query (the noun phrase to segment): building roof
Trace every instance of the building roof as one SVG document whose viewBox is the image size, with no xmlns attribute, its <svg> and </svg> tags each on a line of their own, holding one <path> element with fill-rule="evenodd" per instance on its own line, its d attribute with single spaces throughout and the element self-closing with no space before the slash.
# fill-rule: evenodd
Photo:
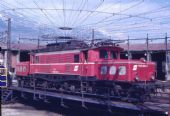
<svg viewBox="0 0 170 116">
<path fill-rule="evenodd" d="M 151 43 L 153 44 L 149 44 L 148 49 L 148 50 L 155 51 L 159 51 L 166 50 L 165 44 L 163 43 Z M 145 44 L 131 44 L 129 47 L 130 50 L 133 51 L 146 51 L 147 49 L 147 45 Z M 128 45 L 126 44 L 121 44 L 120 47 L 122 47 L 125 51 L 128 50 Z M 170 50 L 170 43 L 167 44 L 167 49 Z"/>
<path fill-rule="evenodd" d="M 20 44 L 15 43 L 11 44 L 11 49 L 14 50 L 25 50 L 29 51 L 31 50 L 35 50 L 37 49 L 37 45 L 35 44 L 28 44 L 24 43 Z M 148 45 L 149 49 L 149 50 L 154 51 L 159 51 L 166 50 L 165 45 L 164 43 L 153 43 Z M 147 48 L 146 44 L 140 44 L 134 43 L 136 44 L 131 44 L 129 48 L 130 48 L 131 51 L 146 51 L 147 49 Z M 128 50 L 128 45 L 126 44 L 120 44 L 120 48 L 121 46 L 125 51 Z M 5 49 L 8 48 L 4 45 L 1 45 L 1 43 L 0 46 L 3 48 L 1 49 Z M 169 51 L 170 49 L 170 43 L 168 43 L 167 48 Z M 45 46 L 40 46 L 40 48 L 45 48 Z"/>
<path fill-rule="evenodd" d="M 24 50 L 28 51 L 37 49 L 37 45 L 36 44 L 32 44 L 28 43 L 30 44 L 22 43 L 23 44 L 12 43 L 11 46 L 11 50 Z M 1 48 L 5 50 L 6 48 L 7 50 L 7 46 L 3 44 L 0 44 Z M 41 45 L 40 47 L 42 47 Z"/>
</svg>

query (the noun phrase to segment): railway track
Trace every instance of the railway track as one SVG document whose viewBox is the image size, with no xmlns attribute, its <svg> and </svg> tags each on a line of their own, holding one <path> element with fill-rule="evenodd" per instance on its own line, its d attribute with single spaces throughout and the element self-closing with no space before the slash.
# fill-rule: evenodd
<svg viewBox="0 0 170 116">
<path fill-rule="evenodd" d="M 86 104 L 92 104 L 106 106 L 104 107 L 110 109 L 108 110 L 113 110 L 113 108 L 119 108 L 124 109 L 133 110 L 141 112 L 151 112 L 155 114 L 160 113 L 167 114 L 167 113 L 170 108 L 170 88 L 168 88 L 168 86 L 166 86 L 167 88 L 162 89 L 162 91 L 159 87 L 155 92 L 156 93 L 151 95 L 151 100 L 143 102 L 144 103 L 136 102 L 130 102 L 125 99 L 123 100 L 119 97 L 104 95 L 89 94 L 83 93 L 83 96 L 81 92 L 73 93 L 69 91 L 62 92 L 60 91 L 46 91 L 39 89 L 40 90 L 36 89 L 36 90 L 30 88 L 14 87 L 10 87 L 9 89 L 13 91 L 12 93 L 17 95 L 12 95 L 16 97 L 19 97 L 19 93 L 21 98 L 23 94 L 26 97 L 27 94 L 32 95 L 33 99 L 34 97 L 38 100 L 42 100 L 47 101 L 52 97 L 52 98 L 56 98 L 61 100 L 61 104 L 64 104 L 63 107 L 65 104 L 66 103 L 65 100 L 67 100 L 76 101 L 82 103 L 83 108 L 89 106 Z M 170 83 L 166 84 L 166 85 L 170 85 L 168 84 Z"/>
<path fill-rule="evenodd" d="M 84 108 L 85 107 L 89 106 L 86 104 L 93 104 L 105 106 L 106 110 L 108 107 L 110 111 L 111 110 L 115 108 L 118 108 L 132 110 L 142 112 L 151 112 L 155 114 L 160 113 L 167 114 L 167 113 L 169 109 L 170 103 L 165 101 L 161 101 L 164 100 L 160 97 L 159 99 L 158 97 L 153 99 L 153 101 L 150 101 L 142 103 L 132 103 L 120 101 L 119 100 L 105 99 L 94 98 L 86 96 L 75 96 L 75 95 L 59 93 L 49 92 L 46 91 L 46 92 L 39 90 L 33 90 L 26 88 L 14 87 L 10 89 L 14 90 L 17 94 L 19 92 L 20 94 L 24 93 L 24 94 L 28 93 L 36 96 L 36 99 L 40 99 L 39 96 L 45 96 L 47 97 L 41 97 L 41 99 L 42 101 L 42 98 L 45 98 L 44 101 L 48 100 L 49 96 L 51 99 L 51 97 L 59 99 L 61 99 L 62 103 L 63 104 L 67 103 L 64 101 L 67 100 L 76 101 L 81 103 L 84 104 Z M 64 104 L 63 106 L 65 106 Z"/>
</svg>

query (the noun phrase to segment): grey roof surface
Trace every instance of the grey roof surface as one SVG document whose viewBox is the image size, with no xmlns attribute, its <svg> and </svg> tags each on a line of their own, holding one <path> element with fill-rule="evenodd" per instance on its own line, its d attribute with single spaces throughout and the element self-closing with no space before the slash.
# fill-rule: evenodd
<svg viewBox="0 0 170 116">
<path fill-rule="evenodd" d="M 14 50 L 35 50 L 37 49 L 37 45 L 35 44 L 25 44 L 21 43 L 23 44 L 11 44 L 11 49 Z M 163 43 L 156 43 L 152 44 L 149 44 L 149 50 L 157 51 L 158 49 L 158 51 L 161 50 L 166 50 L 165 44 Z M 131 49 L 129 50 L 136 51 L 145 51 L 147 48 L 146 44 L 138 44 L 134 43 L 136 44 L 131 44 L 129 48 Z M 128 50 L 128 45 L 126 44 L 120 44 L 120 48 L 121 46 L 124 50 Z M 4 45 L 1 45 L 1 43 L 0 46 L 3 48 L 1 49 L 5 49 L 8 48 Z M 170 42 L 167 46 L 167 49 L 170 50 Z M 44 48 L 46 46 L 40 46 L 40 48 Z"/>
</svg>

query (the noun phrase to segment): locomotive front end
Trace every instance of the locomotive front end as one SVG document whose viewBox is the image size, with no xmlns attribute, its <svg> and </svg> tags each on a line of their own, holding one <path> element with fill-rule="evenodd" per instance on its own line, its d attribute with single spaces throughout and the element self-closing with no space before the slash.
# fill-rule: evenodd
<svg viewBox="0 0 170 116">
<path fill-rule="evenodd" d="M 144 58 L 139 59 L 137 60 L 121 59 L 120 56 L 120 51 L 122 50 L 117 47 L 104 47 L 102 48 L 98 48 L 98 55 L 97 53 L 98 58 L 96 64 L 97 62 L 98 71 L 97 78 L 100 80 L 116 81 L 133 82 L 142 82 L 151 81 L 155 80 L 156 75 L 155 64 L 154 62 L 144 60 Z"/>
<path fill-rule="evenodd" d="M 138 60 L 137 62 L 132 64 L 132 69 L 131 72 L 132 70 L 131 74 L 132 72 L 131 76 L 132 74 L 132 80 L 137 81 L 154 81 L 156 79 L 156 75 L 155 64 L 154 62 L 146 61 L 142 58 L 143 59 Z"/>
</svg>

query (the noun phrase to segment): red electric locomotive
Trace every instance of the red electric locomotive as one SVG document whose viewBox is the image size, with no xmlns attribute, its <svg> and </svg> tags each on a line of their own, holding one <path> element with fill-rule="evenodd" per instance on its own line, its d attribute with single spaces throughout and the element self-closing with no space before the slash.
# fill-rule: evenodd
<svg viewBox="0 0 170 116">
<path fill-rule="evenodd" d="M 145 61 L 144 59 L 136 60 L 132 60 L 120 59 L 120 53 L 123 49 L 113 43 L 106 43 L 98 44 L 93 46 L 89 46 L 82 42 L 78 41 L 69 41 L 71 42 L 66 42 L 48 45 L 47 48 L 35 51 L 30 53 L 30 61 L 26 62 L 20 62 L 17 66 L 16 74 L 19 82 L 19 86 L 25 87 L 29 87 L 44 88 L 50 91 L 62 91 L 79 93 L 84 92 L 84 94 L 91 94 L 100 95 L 109 94 L 109 96 L 129 99 L 129 98 L 133 99 L 140 98 L 140 100 L 149 95 L 148 92 L 151 92 L 153 89 L 153 81 L 155 78 L 155 62 Z"/>
</svg>

